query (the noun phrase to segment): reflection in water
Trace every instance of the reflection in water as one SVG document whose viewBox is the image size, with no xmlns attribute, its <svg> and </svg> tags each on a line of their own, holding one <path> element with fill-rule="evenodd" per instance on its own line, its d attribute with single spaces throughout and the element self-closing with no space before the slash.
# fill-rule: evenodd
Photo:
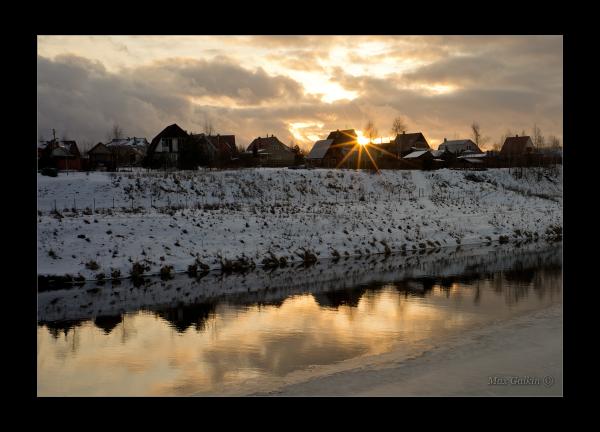
<svg viewBox="0 0 600 432">
<path fill-rule="evenodd" d="M 215 394 L 233 392 L 249 380 L 259 379 L 266 382 L 313 365 L 326 365 L 364 355 L 376 354 L 399 348 L 413 354 L 450 332 L 560 302 L 562 270 L 560 245 L 515 250 L 500 247 L 463 249 L 452 254 L 445 251 L 434 253 L 365 261 L 351 260 L 304 269 L 301 274 L 288 272 L 254 273 L 239 276 L 206 278 L 199 282 L 186 278 L 165 282 L 159 281 L 138 288 L 125 284 L 96 291 L 87 288 L 39 293 L 38 368 L 38 394 L 43 395 L 168 395 L 198 393 Z"/>
</svg>

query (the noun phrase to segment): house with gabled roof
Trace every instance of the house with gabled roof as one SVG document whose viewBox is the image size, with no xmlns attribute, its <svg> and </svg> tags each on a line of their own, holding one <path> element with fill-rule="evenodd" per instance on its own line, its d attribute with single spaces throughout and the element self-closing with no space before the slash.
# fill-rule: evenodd
<svg viewBox="0 0 600 432">
<path fill-rule="evenodd" d="M 203 133 L 199 134 L 190 134 L 190 139 L 186 149 L 184 151 L 194 162 L 196 166 L 225 166 L 230 164 L 238 158 L 238 152 L 235 143 L 235 135 L 207 135 Z M 188 160 L 185 164 L 189 165 Z"/>
<path fill-rule="evenodd" d="M 507 137 L 504 142 L 502 148 L 500 152 L 500 157 L 513 157 L 522 156 L 533 153 L 535 151 L 535 147 L 532 140 L 530 136 L 521 136 L 517 135 L 514 137 Z"/>
<path fill-rule="evenodd" d="M 421 132 L 413 133 L 407 133 L 403 132 L 402 134 L 398 134 L 395 139 L 388 143 L 381 144 L 383 149 L 399 158 L 400 158 L 414 151 L 421 150 L 429 150 L 430 147 L 425 137 Z"/>
<path fill-rule="evenodd" d="M 115 167 L 122 166 L 132 166 L 139 165 L 142 161 L 146 153 L 149 144 L 146 138 L 132 137 L 134 138 L 128 137 L 127 138 L 117 139 L 113 139 L 105 145 L 107 149 L 109 149 L 113 157 Z"/>
<path fill-rule="evenodd" d="M 115 167 L 113 155 L 110 148 L 105 144 L 99 142 L 89 150 L 88 150 L 87 154 L 89 158 L 89 167 L 92 169 L 106 169 L 111 170 Z"/>
<path fill-rule="evenodd" d="M 158 135 L 154 137 L 147 149 L 146 161 L 146 165 L 156 167 L 170 168 L 179 166 L 179 155 L 189 137 L 188 133 L 176 124 L 172 124 L 163 129 Z"/>
<path fill-rule="evenodd" d="M 453 140 L 448 140 L 444 137 L 444 142 L 438 146 L 438 150 L 446 150 L 458 156 L 465 153 L 483 153 L 476 143 L 469 139 Z"/>
<path fill-rule="evenodd" d="M 350 168 L 355 167 L 357 154 L 356 150 L 358 145 L 357 134 L 354 129 L 342 130 L 338 130 L 329 133 L 326 139 L 317 141 L 309 153 L 306 157 L 306 163 L 312 166 L 329 167 L 336 167 L 343 163 L 343 167 Z"/>
<path fill-rule="evenodd" d="M 258 137 L 253 140 L 247 148 L 244 156 L 247 158 L 251 157 L 257 163 L 263 166 L 270 166 L 274 167 L 281 166 L 292 166 L 295 162 L 296 154 L 292 148 L 286 145 L 273 135 L 267 137 Z"/>
<path fill-rule="evenodd" d="M 81 170 L 81 154 L 75 140 L 65 140 L 52 139 L 52 140 L 39 142 L 37 147 L 38 153 L 38 168 L 49 167 L 54 167 L 60 170 Z"/>
</svg>

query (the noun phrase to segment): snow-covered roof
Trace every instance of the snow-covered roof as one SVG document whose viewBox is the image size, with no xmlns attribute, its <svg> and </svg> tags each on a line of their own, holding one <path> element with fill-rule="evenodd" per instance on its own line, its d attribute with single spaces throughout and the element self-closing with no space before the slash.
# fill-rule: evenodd
<svg viewBox="0 0 600 432">
<path fill-rule="evenodd" d="M 467 154 L 457 157 L 462 159 L 473 158 L 483 158 L 487 157 L 487 153 L 470 153 L 472 154 Z"/>
<path fill-rule="evenodd" d="M 473 141 L 469 139 L 465 139 L 461 140 L 447 140 L 439 145 L 438 150 L 442 150 L 446 149 L 453 153 L 458 153 L 465 150 L 470 149 L 478 149 L 477 145 Z"/>
<path fill-rule="evenodd" d="M 412 152 L 405 156 L 404 155 L 404 159 L 418 158 L 419 157 L 428 152 L 428 150 L 419 150 L 421 151 L 416 151 Z"/>
<path fill-rule="evenodd" d="M 334 140 L 332 139 L 326 139 L 324 140 L 320 140 L 316 142 L 306 158 L 309 159 L 321 159 L 324 157 Z"/>
<path fill-rule="evenodd" d="M 114 139 L 110 142 L 105 145 L 110 146 L 122 146 L 141 147 L 146 146 L 147 142 L 146 138 L 133 137 L 133 138 Z"/>
<path fill-rule="evenodd" d="M 53 148 L 51 155 L 57 157 L 69 157 L 73 155 L 63 146 L 60 146 L 54 149 Z"/>
<path fill-rule="evenodd" d="M 431 152 L 434 157 L 436 157 L 441 155 L 445 152 L 442 150 L 432 150 Z"/>
<path fill-rule="evenodd" d="M 475 163 L 482 163 L 484 162 L 480 159 L 472 158 L 465 158 L 464 160 L 468 161 L 466 162 Z"/>
</svg>

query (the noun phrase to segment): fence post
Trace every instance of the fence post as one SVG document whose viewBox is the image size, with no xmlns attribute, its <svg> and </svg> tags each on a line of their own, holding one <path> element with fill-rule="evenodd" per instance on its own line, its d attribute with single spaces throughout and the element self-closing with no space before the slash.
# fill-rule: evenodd
<svg viewBox="0 0 600 432">
<path fill-rule="evenodd" d="M 115 204 L 114 199 L 114 195 L 113 197 L 113 209 L 114 211 Z"/>
<path fill-rule="evenodd" d="M 75 197 L 73 198 L 74 204 L 73 208 L 76 213 L 76 202 Z"/>
<path fill-rule="evenodd" d="M 93 199 L 93 211 L 95 214 L 95 196 Z"/>
<path fill-rule="evenodd" d="M 57 204 L 55 199 L 54 201 L 54 207 L 55 213 L 57 210 Z"/>
</svg>

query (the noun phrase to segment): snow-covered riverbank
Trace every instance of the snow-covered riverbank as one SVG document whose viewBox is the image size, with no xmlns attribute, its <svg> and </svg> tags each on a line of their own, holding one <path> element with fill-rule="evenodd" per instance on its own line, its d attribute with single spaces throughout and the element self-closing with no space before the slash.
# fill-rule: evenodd
<svg viewBox="0 0 600 432">
<path fill-rule="evenodd" d="M 115 270 L 127 277 L 135 262 L 142 263 L 147 273 L 158 273 L 163 266 L 172 266 L 174 271 L 184 271 L 196 261 L 213 268 L 220 267 L 222 259 L 246 258 L 259 265 L 271 253 L 290 262 L 300 261 L 299 250 L 307 250 L 321 258 L 396 252 L 495 241 L 535 239 L 559 235 L 562 229 L 562 170 L 561 166 L 555 171 L 525 168 L 523 178 L 515 177 L 509 169 L 494 169 L 482 172 L 443 170 L 427 172 L 387 171 L 378 174 L 362 171 L 265 169 L 207 172 L 111 174 L 105 173 L 72 173 L 54 178 L 38 175 L 38 275 L 79 275 L 90 279 L 103 272 L 107 278 Z M 425 191 L 425 197 L 419 197 L 418 188 Z M 185 208 L 169 210 L 168 205 Z"/>
</svg>

